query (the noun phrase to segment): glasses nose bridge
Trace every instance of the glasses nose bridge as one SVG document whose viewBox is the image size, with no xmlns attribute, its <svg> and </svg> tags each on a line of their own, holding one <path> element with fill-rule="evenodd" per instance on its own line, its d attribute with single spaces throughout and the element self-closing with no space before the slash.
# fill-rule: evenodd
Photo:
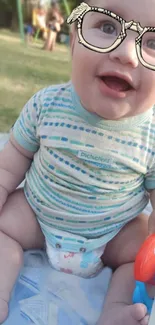
<svg viewBox="0 0 155 325">
<path fill-rule="evenodd" d="M 141 27 L 140 23 L 139 23 L 132 21 L 128 21 L 130 22 L 126 22 L 125 25 L 125 30 L 130 30 L 138 34 L 138 36 L 136 38 L 143 33 L 144 28 Z"/>
</svg>

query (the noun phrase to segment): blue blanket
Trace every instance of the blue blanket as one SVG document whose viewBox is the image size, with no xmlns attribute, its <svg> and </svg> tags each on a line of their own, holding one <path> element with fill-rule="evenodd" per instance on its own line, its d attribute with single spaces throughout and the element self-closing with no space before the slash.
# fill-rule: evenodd
<svg viewBox="0 0 155 325">
<path fill-rule="evenodd" d="M 102 272 L 95 277 L 90 279 L 83 279 L 70 274 L 66 274 L 56 271 L 50 267 L 45 252 L 41 251 L 28 251 L 25 255 L 25 260 L 24 265 L 13 291 L 10 306 L 10 311 L 8 319 L 2 324 L 9 325 L 33 325 L 31 324 L 41 325 L 94 325 L 99 317 L 101 312 L 111 275 L 111 271 L 109 268 L 105 268 Z"/>
</svg>

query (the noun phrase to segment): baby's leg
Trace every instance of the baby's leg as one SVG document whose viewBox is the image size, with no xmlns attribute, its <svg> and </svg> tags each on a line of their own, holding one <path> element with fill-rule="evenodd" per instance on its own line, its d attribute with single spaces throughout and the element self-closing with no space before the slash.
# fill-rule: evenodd
<svg viewBox="0 0 155 325">
<path fill-rule="evenodd" d="M 133 263 L 128 263 L 130 264 L 125 264 L 119 267 L 114 273 L 106 299 L 104 307 L 103 312 L 97 324 L 98 325 L 148 325 L 148 321 L 147 308 L 142 304 L 138 304 L 132 305 L 132 296 L 134 288 L 135 283 L 133 273 Z"/>
<path fill-rule="evenodd" d="M 112 268 L 115 269 L 122 265 L 128 263 L 133 262 L 135 261 L 135 257 L 139 250 L 142 244 L 148 235 L 148 216 L 142 214 L 130 222 L 119 232 L 117 236 L 112 239 L 107 245 L 103 256 L 103 263 L 106 264 Z"/>
<path fill-rule="evenodd" d="M 141 215 L 135 219 L 123 228 L 120 232 L 107 246 L 105 252 L 103 256 L 103 262 L 110 266 L 116 270 L 113 276 L 112 280 L 105 303 L 103 312 L 100 319 L 98 325 L 135 325 L 139 324 L 144 325 L 148 324 L 148 316 L 146 316 L 146 309 L 144 305 L 140 304 L 132 305 L 132 297 L 134 289 L 135 283 L 133 273 L 133 264 L 136 255 L 141 245 L 145 239 L 148 233 L 148 219 L 146 215 Z"/>
<path fill-rule="evenodd" d="M 13 287 L 18 276 L 21 267 L 23 262 L 23 249 L 43 248 L 44 242 L 44 238 L 34 214 L 26 200 L 22 189 L 19 189 L 9 196 L 7 201 L 2 210 L 0 217 L 0 283 L 0 323 L 3 323 L 8 313 L 8 304 Z"/>
</svg>

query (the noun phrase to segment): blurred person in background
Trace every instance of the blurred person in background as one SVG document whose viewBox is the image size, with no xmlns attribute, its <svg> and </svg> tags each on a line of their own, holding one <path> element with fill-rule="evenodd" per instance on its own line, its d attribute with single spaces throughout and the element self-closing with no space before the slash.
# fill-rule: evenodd
<svg viewBox="0 0 155 325">
<path fill-rule="evenodd" d="M 59 5 L 56 3 L 51 3 L 51 6 L 47 14 L 47 25 L 48 29 L 47 38 L 44 45 L 43 49 L 49 51 L 53 51 L 55 47 L 56 43 L 57 35 L 59 31 L 60 33 L 61 27 L 61 26 L 64 22 L 64 19 L 60 11 Z"/>
</svg>

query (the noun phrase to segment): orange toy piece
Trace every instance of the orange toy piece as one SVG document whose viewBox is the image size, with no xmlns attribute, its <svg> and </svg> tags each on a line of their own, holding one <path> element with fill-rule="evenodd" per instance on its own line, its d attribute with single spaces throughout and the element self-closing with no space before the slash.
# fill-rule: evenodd
<svg viewBox="0 0 155 325">
<path fill-rule="evenodd" d="M 137 281 L 153 283 L 155 284 L 155 280 L 152 279 L 155 278 L 155 234 L 152 234 L 145 240 L 140 249 L 136 257 L 135 263 L 134 266 L 134 270 L 135 280 Z"/>
</svg>

